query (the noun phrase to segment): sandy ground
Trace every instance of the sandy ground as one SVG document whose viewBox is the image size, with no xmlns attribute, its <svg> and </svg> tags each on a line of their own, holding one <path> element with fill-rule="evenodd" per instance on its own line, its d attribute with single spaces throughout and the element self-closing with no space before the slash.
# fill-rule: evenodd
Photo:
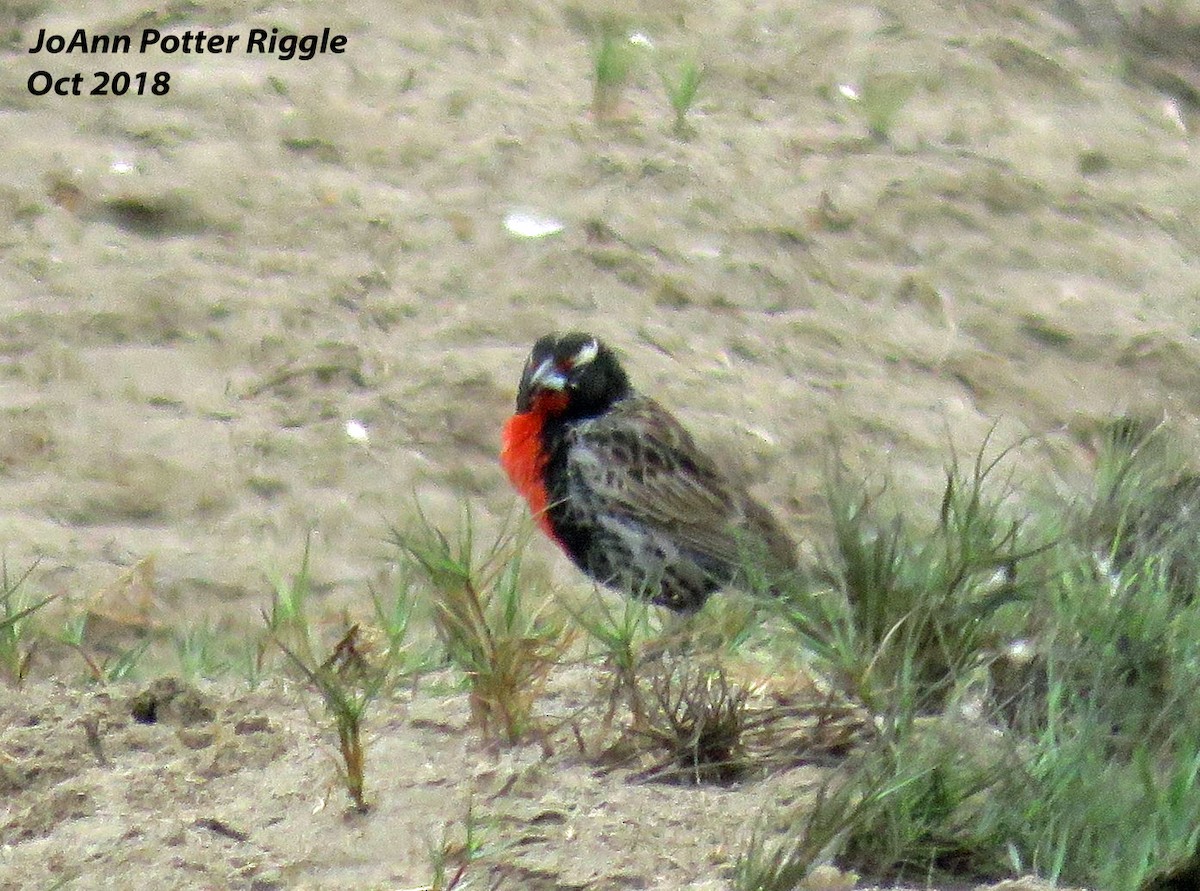
<svg viewBox="0 0 1200 891">
<path fill-rule="evenodd" d="M 367 816 L 351 812 L 333 778 L 333 752 L 294 693 L 268 688 L 250 695 L 209 687 L 203 692 L 185 687 L 150 725 L 132 719 L 133 704 L 151 688 L 79 693 L 60 686 L 37 685 L 3 700 L 5 760 L 0 768 L 5 804 L 0 813 L 0 842 L 4 843 L 0 888 L 67 887 L 121 887 L 132 870 L 141 886 L 163 888 L 417 888 L 430 881 L 435 850 L 447 849 L 450 875 L 460 864 L 469 824 L 479 849 L 463 887 L 557 888 L 723 888 L 722 870 L 747 841 L 765 806 L 780 808 L 816 787 L 822 771 L 804 767 L 774 773 L 771 782 L 730 788 L 633 783 L 630 770 L 605 768 L 574 745 L 548 756 L 538 744 L 499 752 L 477 744 L 461 694 L 401 696 L 387 706 L 371 741 L 368 780 L 374 808 Z M 579 706 L 567 693 L 547 699 L 550 709 Z"/>
<path fill-rule="evenodd" d="M 12 0 L 0 7 L 0 542 L 11 569 L 39 562 L 31 583 L 67 615 L 97 601 L 120 621 L 230 636 L 260 626 L 270 573 L 293 571 L 314 529 L 314 571 L 325 612 L 362 610 L 368 586 L 388 584 L 387 525 L 407 515 L 415 492 L 434 519 L 452 517 L 467 497 L 487 523 L 513 505 L 494 454 L 527 347 L 547 329 L 587 328 L 619 348 L 637 384 L 677 411 L 715 454 L 735 465 L 803 540 L 820 540 L 820 474 L 835 439 L 844 457 L 868 471 L 889 468 L 918 500 L 935 490 L 952 446 L 969 454 L 995 424 L 1002 444 L 1032 434 L 1020 455 L 1020 477 L 1070 487 L 1096 425 L 1120 410 L 1163 415 L 1194 442 L 1200 393 L 1197 293 L 1200 199 L 1187 85 L 1200 81 L 1179 58 L 1128 49 L 1113 18 L 1073 4 L 889 2 L 674 2 L 558 4 L 546 0 L 162 4 Z M 78 692 L 79 662 L 40 657 L 26 686 L 0 694 L 0 887 L 120 887 L 132 872 L 152 887 L 412 887 L 428 881 L 428 839 L 478 795 L 493 816 L 522 806 L 530 838 L 508 867 L 518 888 L 719 888 L 756 814 L 804 773 L 733 791 L 631 785 L 564 752 L 481 752 L 455 696 L 388 702 L 376 727 L 377 811 L 346 821 L 340 805 L 316 809 L 331 773 L 300 695 L 291 689 L 207 690 L 211 719 L 144 726 L 128 718 L 129 688 Z M 105 34 L 281 31 L 346 34 L 346 53 L 288 62 L 269 55 L 29 55 L 40 29 L 68 35 L 78 27 Z M 649 37 L 614 125 L 592 120 L 588 24 L 612 12 Z M 39 71 L 169 71 L 167 96 L 31 96 L 26 79 Z M 706 67 L 689 137 L 677 135 L 656 69 L 696 55 Z M 881 89 L 908 95 L 883 140 L 871 137 L 867 104 Z M 515 209 L 553 217 L 564 227 L 546 238 L 517 238 L 502 223 Z M 564 586 L 580 583 L 545 547 L 538 555 Z M 88 743 L 85 721 L 99 721 L 101 750 Z M 352 419 L 366 427 L 367 445 L 345 434 Z"/>
</svg>

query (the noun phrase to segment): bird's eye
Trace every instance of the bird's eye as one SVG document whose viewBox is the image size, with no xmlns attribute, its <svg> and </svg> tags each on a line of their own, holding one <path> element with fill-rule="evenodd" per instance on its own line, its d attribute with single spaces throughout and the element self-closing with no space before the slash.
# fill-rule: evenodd
<svg viewBox="0 0 1200 891">
<path fill-rule="evenodd" d="M 599 348 L 598 342 L 593 339 L 582 346 L 570 360 L 571 367 L 575 367 L 587 364 L 591 362 L 597 357 Z"/>
<path fill-rule="evenodd" d="M 565 384 L 566 388 L 572 390 L 577 388 L 578 384 L 577 378 L 571 373 L 575 368 L 577 364 L 573 356 L 561 361 L 557 367 L 566 380 Z"/>
</svg>

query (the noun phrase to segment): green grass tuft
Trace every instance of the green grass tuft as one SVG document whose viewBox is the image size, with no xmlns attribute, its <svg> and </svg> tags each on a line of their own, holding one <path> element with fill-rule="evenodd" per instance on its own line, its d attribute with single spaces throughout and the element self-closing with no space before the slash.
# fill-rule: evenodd
<svg viewBox="0 0 1200 891">
<path fill-rule="evenodd" d="M 412 561 L 425 574 L 432 597 L 435 626 L 448 658 L 464 673 L 469 686 L 472 717 L 486 739 L 500 737 L 512 745 L 531 734 L 546 741 L 532 710 L 552 670 L 571 640 L 565 624 L 553 613 L 551 593 L 532 584 L 522 571 L 521 555 L 528 539 L 528 528 L 516 528 L 511 518 L 489 543 L 478 544 L 472 511 L 465 506 L 456 536 L 452 539 L 435 527 L 417 505 L 415 521 L 408 530 L 392 529 L 392 539 L 404 558 Z"/>
<path fill-rule="evenodd" d="M 363 738 L 363 726 L 366 713 L 371 704 L 388 685 L 391 679 L 393 666 L 388 661 L 374 662 L 360 650 L 359 625 L 352 625 L 323 662 L 315 663 L 310 654 L 294 651 L 281 641 L 276 641 L 290 662 L 319 694 L 338 741 L 339 777 L 356 810 L 363 814 L 370 809 L 365 790 L 366 753 Z"/>
<path fill-rule="evenodd" d="M 386 649 L 379 653 L 365 637 L 359 624 L 351 624 L 332 648 L 324 649 L 313 629 L 311 615 L 311 537 L 306 543 L 299 570 L 288 580 L 277 574 L 272 580 L 273 593 L 270 611 L 264 612 L 267 633 L 265 641 L 276 645 L 299 676 L 317 692 L 337 739 L 339 777 L 356 811 L 364 814 L 371 807 L 366 794 L 366 750 L 363 736 L 366 713 L 378 697 L 414 668 L 407 660 L 407 617 L 412 609 L 405 590 L 397 592 L 397 601 L 386 609 L 385 616 L 391 620 Z M 260 646 L 257 664 L 262 665 L 266 656 Z M 376 597 L 376 610 L 385 611 L 382 602 Z"/>
<path fill-rule="evenodd" d="M 643 778 L 687 784 L 730 783 L 742 778 L 748 767 L 745 737 L 749 721 L 747 691 L 730 682 L 721 665 L 685 657 L 681 659 L 664 658 L 657 661 L 648 681 L 650 706 L 645 722 L 634 731 L 667 753 L 660 762 L 641 774 Z"/>
<path fill-rule="evenodd" d="M 29 594 L 26 583 L 38 565 L 36 560 L 24 573 L 15 578 L 10 578 L 6 559 L 0 558 L 0 671 L 9 683 L 17 685 L 23 682 L 27 675 L 36 644 L 37 630 L 33 621 L 36 613 L 55 599 L 54 595 L 39 598 Z"/>
<path fill-rule="evenodd" d="M 636 56 L 636 51 L 629 41 L 626 29 L 614 22 L 606 21 L 599 27 L 599 35 L 593 47 L 593 89 L 592 112 L 596 122 L 611 122 L 621 118 L 620 107 L 624 92 L 629 82 Z"/>
<path fill-rule="evenodd" d="M 1200 870 L 1200 712 L 1193 693 L 1200 682 L 1200 603 L 1196 603 L 1197 565 L 1179 559 L 1180 549 L 1200 543 L 1200 529 L 1191 523 L 1190 498 L 1178 499 L 1179 481 L 1189 478 L 1158 430 L 1117 424 L 1100 451 L 1093 494 L 1082 506 L 1061 503 L 1021 509 L 1009 480 L 996 480 L 997 461 L 977 456 L 967 473 L 952 462 L 936 523 L 923 534 L 898 515 L 880 514 L 877 498 L 835 476 L 829 499 L 834 514 L 833 591 L 789 597 L 784 614 L 825 672 L 874 715 L 872 732 L 812 805 L 782 816 L 788 831 L 774 839 L 760 829 L 734 869 L 736 888 L 770 891 L 797 887 L 817 864 L 827 861 L 889 882 L 981 881 L 1032 872 L 1054 882 L 1129 891 L 1184 887 Z"/>
<path fill-rule="evenodd" d="M 691 135 L 693 129 L 687 118 L 689 112 L 695 103 L 704 74 L 704 66 L 693 58 L 686 60 L 681 64 L 675 77 L 671 77 L 665 67 L 660 68 L 659 75 L 674 115 L 673 129 L 676 135 L 682 138 Z"/>
<path fill-rule="evenodd" d="M 885 492 L 852 482 L 842 469 L 832 470 L 826 492 L 833 525 L 833 548 L 819 576 L 832 580 L 833 590 L 798 591 L 784 601 L 784 617 L 813 654 L 821 673 L 830 677 L 846 695 L 874 712 L 901 722 L 942 709 L 986 658 L 1002 625 L 994 621 L 1001 611 L 1028 598 L 1021 582 L 1021 564 L 1043 552 L 1048 544 L 1028 540 L 1022 521 L 1004 509 L 1009 486 L 994 494 L 991 484 L 1008 449 L 989 461 L 984 456 L 985 445 L 966 472 L 955 459 L 949 467 L 938 514 L 932 527 L 917 525 L 899 513 L 889 513 L 882 505 Z"/>
<path fill-rule="evenodd" d="M 869 76 L 863 81 L 859 105 L 871 136 L 879 142 L 887 142 L 902 110 L 915 91 L 915 84 L 907 76 L 878 74 Z"/>
</svg>

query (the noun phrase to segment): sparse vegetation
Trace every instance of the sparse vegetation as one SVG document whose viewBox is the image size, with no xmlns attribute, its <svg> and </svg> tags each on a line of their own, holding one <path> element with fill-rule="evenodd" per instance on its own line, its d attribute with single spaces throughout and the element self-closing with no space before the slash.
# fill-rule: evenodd
<svg viewBox="0 0 1200 891">
<path fill-rule="evenodd" d="M 948 469 L 940 508 L 931 529 L 900 513 L 889 514 L 883 505 L 887 487 L 875 491 L 850 479 L 837 467 L 830 472 L 827 496 L 833 527 L 832 553 L 820 576 L 832 580 L 833 591 L 800 591 L 784 601 L 783 615 L 817 659 L 819 667 L 851 699 L 901 724 L 942 709 L 985 660 L 1004 629 L 997 616 L 1005 607 L 1025 599 L 1023 563 L 1049 547 L 1024 531 L 1024 522 L 1004 508 L 1011 491 L 1005 484 L 995 493 L 991 485 L 1008 450 L 989 460 L 985 458 L 986 442 L 967 473 L 955 459 Z"/>
<path fill-rule="evenodd" d="M 650 709 L 642 726 L 634 729 L 654 746 L 665 750 L 666 756 L 642 775 L 646 778 L 686 784 L 725 783 L 739 779 L 746 770 L 745 743 L 748 693 L 730 682 L 722 667 L 688 659 L 663 658 L 652 667 L 648 684 L 650 691 Z"/>
<path fill-rule="evenodd" d="M 644 601 L 631 598 L 621 598 L 615 603 L 595 589 L 591 608 L 568 608 L 571 616 L 577 626 L 585 633 L 587 641 L 598 644 L 603 655 L 603 664 L 609 675 L 609 698 L 605 724 L 610 724 L 621 701 L 629 708 L 636 727 L 644 721 L 645 713 L 639 678 L 639 669 L 655 625 L 652 607 Z"/>
<path fill-rule="evenodd" d="M 258 666 L 262 668 L 274 644 L 303 655 L 310 664 L 314 661 L 315 644 L 310 623 L 309 604 L 311 597 L 311 581 L 310 568 L 312 536 L 306 538 L 301 562 L 295 574 L 289 579 L 279 572 L 273 571 L 270 576 L 272 591 L 270 611 L 264 615 L 267 634 L 258 645 Z"/>
<path fill-rule="evenodd" d="M 88 631 L 92 616 L 88 611 L 82 611 L 68 615 L 59 634 L 53 639 L 76 653 L 85 662 L 88 680 L 98 683 L 116 682 L 128 679 L 133 675 L 154 641 L 148 637 L 130 644 L 99 648 L 88 644 Z"/>
<path fill-rule="evenodd" d="M 547 724 L 536 705 L 575 640 L 597 647 L 609 674 L 591 705 L 608 704 L 599 726 L 606 737 L 622 708 L 618 743 L 594 751 L 579 739 L 583 755 L 630 767 L 641 781 L 695 784 L 747 780 L 807 760 L 838 764 L 813 801 L 767 815 L 731 871 L 738 891 L 799 889 L 822 863 L 885 881 L 986 880 L 1024 873 L 1118 891 L 1151 891 L 1198 870 L 1200 711 L 1192 704 L 1200 675 L 1200 570 L 1191 553 L 1197 540 L 1192 476 L 1162 428 L 1123 420 L 1106 432 L 1098 449 L 1093 491 L 1073 503 L 1022 496 L 1003 469 L 1014 452 L 984 443 L 970 462 L 951 459 L 940 502 L 925 523 L 894 503 L 888 485 L 858 482 L 838 463 L 830 473 L 831 547 L 822 563 L 774 598 L 748 555 L 747 576 L 758 598 L 714 598 L 699 615 L 663 631 L 657 610 L 641 601 L 598 594 L 581 606 L 566 606 L 522 568 L 527 528 L 513 518 L 486 537 L 466 506 L 453 533 L 443 532 L 415 506 L 413 523 L 390 536 L 399 553 L 392 591 L 370 591 L 369 608 L 358 622 L 343 617 L 337 641 L 326 640 L 316 610 L 309 543 L 294 574 L 274 574 L 265 634 L 249 650 L 247 681 L 285 669 L 316 693 L 337 741 L 338 775 L 356 811 L 368 811 L 365 721 L 371 706 L 399 680 L 438 670 L 430 646 L 415 643 L 414 624 L 425 623 L 468 688 L 472 719 L 486 740 L 512 744 L 533 738 L 550 753 L 550 737 L 578 719 Z M 41 630 L 27 621 L 54 598 L 28 594 L 29 571 L 14 579 L 0 571 L 0 657 L 9 682 L 22 681 Z M 237 645 L 208 628 L 164 636 L 184 677 L 202 678 L 238 671 Z M 93 679 L 108 682 L 128 676 L 153 642 L 99 650 L 87 641 L 89 612 L 69 614 L 56 640 L 81 654 Z M 805 654 L 814 679 L 772 701 L 752 682 L 733 681 L 729 665 L 781 650 Z M 466 846 L 444 840 L 431 852 L 432 888 L 460 887 L 481 846 L 470 813 Z M 104 754 L 98 724 L 88 743 Z"/>
<path fill-rule="evenodd" d="M 678 137 L 687 137 L 692 131 L 692 127 L 688 120 L 688 114 L 697 99 L 704 72 L 702 64 L 693 57 L 682 62 L 673 78 L 665 67 L 660 68 L 659 74 L 670 105 L 674 113 L 673 130 Z"/>
<path fill-rule="evenodd" d="M 915 90 L 915 85 L 911 79 L 902 75 L 882 74 L 873 74 L 864 79 L 857 103 L 860 108 L 869 132 L 878 142 L 887 142 L 901 112 Z"/>
<path fill-rule="evenodd" d="M 597 122 L 611 122 L 621 118 L 621 103 L 630 78 L 636 55 L 635 48 L 631 45 L 626 29 L 615 21 L 605 20 L 599 27 L 599 32 L 593 48 L 593 86 L 592 115 Z"/>
<path fill-rule="evenodd" d="M 402 555 L 423 569 L 433 596 L 433 621 L 448 657 L 465 675 L 470 691 L 471 713 L 485 738 L 499 737 L 512 744 L 531 734 L 542 734 L 532 711 L 550 673 L 571 639 L 565 624 L 552 611 L 552 601 L 546 592 L 528 588 L 529 582 L 522 572 L 521 556 L 528 534 L 511 519 L 488 544 L 477 543 L 475 522 L 469 507 L 464 507 L 459 527 L 453 539 L 432 525 L 418 506 L 415 512 L 417 519 L 408 530 L 393 529 L 392 538 Z"/>
<path fill-rule="evenodd" d="M 206 628 L 193 628 L 176 632 L 172 637 L 181 676 L 184 680 L 193 681 L 203 678 L 219 678 L 229 673 L 233 665 L 233 661 L 224 647 L 225 642 L 213 630 Z"/>
<path fill-rule="evenodd" d="M 311 539 L 306 543 L 300 569 L 289 580 L 277 575 L 273 582 L 273 596 L 270 612 L 264 614 L 269 640 L 283 652 L 288 662 L 320 696 L 326 715 L 332 723 L 338 741 L 339 777 L 356 810 L 364 814 L 370 807 L 366 794 L 366 758 L 363 723 L 369 707 L 391 684 L 403 667 L 410 602 L 397 603 L 388 615 L 405 617 L 391 625 L 387 650 L 382 653 L 372 652 L 364 642 L 358 624 L 351 624 L 332 648 L 326 652 L 314 638 L 309 612 L 311 589 L 310 563 Z"/>
<path fill-rule="evenodd" d="M 473 799 L 468 804 L 464 821 L 461 841 L 453 838 L 452 823 L 443 824 L 440 841 L 430 844 L 430 856 L 432 881 L 420 891 L 451 891 L 464 885 L 471 863 L 481 856 L 484 842 L 481 823 L 475 811 Z"/>
<path fill-rule="evenodd" d="M 1197 866 L 1199 712 L 1191 706 L 1200 658 L 1200 612 L 1178 592 L 1195 589 L 1196 575 L 1155 544 L 1196 539 L 1183 514 L 1148 537 L 1139 521 L 1179 471 L 1161 463 L 1166 450 L 1134 448 L 1118 435 L 1101 449 L 1096 502 L 1075 525 L 1058 516 L 1003 520 L 1012 499 L 987 491 L 996 463 L 977 460 L 963 487 L 952 467 L 938 525 L 929 540 L 938 559 L 928 562 L 903 525 L 893 523 L 884 537 L 863 512 L 845 513 L 838 535 L 845 573 L 853 620 L 834 614 L 834 632 L 813 633 L 824 617 L 794 618 L 794 625 L 834 667 L 849 693 L 869 704 L 879 717 L 874 736 L 851 759 L 844 774 L 828 783 L 814 806 L 795 811 L 784 836 L 769 844 L 759 832 L 735 870 L 739 889 L 793 889 L 819 861 L 832 856 L 840 866 L 880 878 L 915 881 L 954 876 L 979 880 L 1032 872 L 1057 882 L 1134 891 Z M 881 602 L 866 610 L 864 596 L 887 590 L 901 615 L 887 615 Z M 928 628 L 924 641 L 908 641 L 903 624 Z M 1000 587 L 969 583 L 1001 568 Z M 1096 525 L 1104 517 L 1105 545 L 1096 551 Z M 897 584 L 919 565 L 916 588 Z M 1149 479 L 1168 482 L 1147 489 Z"/>
<path fill-rule="evenodd" d="M 0 670 L 9 683 L 20 684 L 26 677 L 34 650 L 37 636 L 32 625 L 33 616 L 54 599 L 53 595 L 39 598 L 28 593 L 27 581 L 37 566 L 36 562 L 18 577 L 10 579 L 6 559 L 0 558 Z"/>
<path fill-rule="evenodd" d="M 365 790 L 365 748 L 363 738 L 363 721 L 368 708 L 386 686 L 391 678 L 391 664 L 371 662 L 359 648 L 359 626 L 352 625 L 327 657 L 318 664 L 312 660 L 311 654 L 301 654 L 280 643 L 280 647 L 293 665 L 320 695 L 327 714 L 332 721 L 338 740 L 339 776 L 356 810 L 364 814 L 369 808 Z"/>
<path fill-rule="evenodd" d="M 1200 888 L 1196 846 L 1195 591 L 1200 318 L 1196 313 L 1200 4 L 1177 2 L 899 4 L 434 2 L 379 5 L 79 4 L 10 0 L 0 12 L 7 55 L 3 259 L 3 528 L 11 582 L 43 560 L 0 608 L 0 871 L 13 887 L 149 886 L 423 888 L 434 879 L 426 847 L 450 821 L 442 889 L 721 886 L 760 806 L 759 863 L 783 857 L 766 886 L 846 891 L 813 877 L 834 862 L 863 872 L 860 886 L 976 887 L 981 876 L 1032 873 L 1099 890 Z M 550 667 L 515 748 L 496 717 L 488 741 L 467 715 L 472 683 L 433 626 L 435 592 L 422 570 L 399 572 L 381 515 L 407 529 L 413 490 L 452 543 L 458 531 L 443 502 L 469 496 L 484 550 L 510 489 L 495 465 L 497 426 L 512 407 L 523 348 L 549 328 L 596 330 L 624 352 L 647 393 L 673 408 L 724 470 L 727 461 L 796 535 L 808 573 L 778 612 L 766 598 L 743 638 L 711 633 L 749 599 L 717 593 L 683 640 L 653 660 L 662 612 L 649 606 L 621 664 L 569 614 L 560 620 L 575 640 Z M 328 754 L 339 759 L 336 730 L 315 686 L 271 640 L 257 609 L 272 599 L 260 569 L 277 564 L 290 581 L 311 521 L 318 522 L 305 623 L 318 669 L 355 624 L 354 651 L 373 662 L 400 645 L 402 665 L 362 716 L 368 816 L 351 815 Z M 134 99 L 29 97 L 24 77 L 71 61 L 28 54 L 41 33 L 107 39 L 157 28 L 166 40 L 203 28 L 241 39 L 234 53 L 161 57 L 171 91 Z M 654 685 L 669 660 L 705 666 L 746 696 L 738 783 L 718 790 L 629 783 L 714 776 L 685 747 L 632 732 L 660 721 Z M 1018 529 L 1016 567 L 975 568 L 952 552 L 957 517 L 940 518 L 947 425 L 965 446 L 955 498 L 968 512 L 972 447 L 991 417 L 1040 437 L 986 478 L 983 498 Z M 562 596 L 591 591 L 550 543 L 537 539 L 523 558 L 522 608 L 558 619 Z M 213 703 L 213 721 L 137 723 L 126 696 L 166 672 L 190 681 Z M 1177 431 L 1114 431 L 1089 494 L 1090 432 L 1105 412 L 1126 405 L 1168 417 Z M 846 439 L 841 546 L 818 480 L 825 424 Z M 326 28 L 350 42 L 306 61 L 245 50 L 251 27 L 284 41 Z M 851 600 L 840 550 L 856 548 L 885 581 L 878 599 Z M 482 857 L 461 864 L 465 787 L 489 823 Z M 96 598 L 147 553 L 162 569 L 149 589 Z M 502 225 L 516 207 L 563 227 L 558 237 L 521 239 Z M 370 433 L 370 450 L 344 434 L 353 417 Z M 881 492 L 877 466 L 891 461 L 897 476 Z M 703 70 L 688 100 L 688 57 Z M 330 780 L 329 808 L 310 814 Z M 809 805 L 828 779 L 818 820 Z"/>
</svg>

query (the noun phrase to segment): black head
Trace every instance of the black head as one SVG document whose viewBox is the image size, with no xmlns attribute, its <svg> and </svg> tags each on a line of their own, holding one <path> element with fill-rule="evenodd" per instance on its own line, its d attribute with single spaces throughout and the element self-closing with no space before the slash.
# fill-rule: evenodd
<svg viewBox="0 0 1200 891">
<path fill-rule="evenodd" d="M 549 334 L 540 338 L 534 345 L 523 371 L 517 397 L 517 411 L 523 413 L 538 408 L 551 414 L 571 418 L 593 417 L 602 413 L 631 392 L 630 384 L 614 353 L 604 344 L 590 334 L 572 332 L 563 335 Z"/>
</svg>

